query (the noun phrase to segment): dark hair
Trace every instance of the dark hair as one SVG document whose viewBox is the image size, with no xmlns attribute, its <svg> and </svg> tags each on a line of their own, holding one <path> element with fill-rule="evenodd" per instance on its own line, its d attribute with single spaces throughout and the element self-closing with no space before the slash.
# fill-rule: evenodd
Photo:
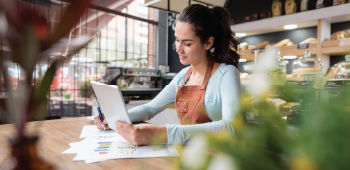
<svg viewBox="0 0 350 170">
<path fill-rule="evenodd" d="M 225 63 L 231 65 L 238 66 L 240 55 L 236 52 L 238 48 L 239 41 L 235 39 L 234 34 L 231 30 L 230 25 L 230 21 L 231 21 L 229 12 L 225 8 L 218 6 L 214 6 L 213 8 L 209 8 L 203 5 L 197 4 L 192 4 L 184 9 L 180 14 L 177 20 L 178 21 L 189 23 L 192 26 L 196 36 L 198 36 L 203 44 L 207 42 L 212 35 L 214 38 L 214 42 L 212 47 L 216 47 L 212 56 L 209 49 L 207 56 L 212 59 L 216 62 L 221 63 Z"/>
</svg>

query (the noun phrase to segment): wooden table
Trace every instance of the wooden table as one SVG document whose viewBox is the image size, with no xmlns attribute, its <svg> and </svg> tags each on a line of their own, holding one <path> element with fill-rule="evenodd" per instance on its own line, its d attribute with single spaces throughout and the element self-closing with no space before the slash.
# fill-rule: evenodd
<svg viewBox="0 0 350 170">
<path fill-rule="evenodd" d="M 169 169 L 172 163 L 177 158 L 155 158 L 133 159 L 121 159 L 111 160 L 88 164 L 83 161 L 75 162 L 72 161 L 76 154 L 62 154 L 66 149 L 70 148 L 69 143 L 78 142 L 83 140 L 79 137 L 84 125 L 90 125 L 93 123 L 85 117 L 79 117 L 77 118 L 67 118 L 37 122 L 29 122 L 26 129 L 29 135 L 31 134 L 39 132 L 40 139 L 37 146 L 39 155 L 43 160 L 52 165 L 57 169 L 91 169 L 95 170 L 104 169 L 118 169 L 122 170 L 135 169 Z M 8 138 L 15 135 L 16 132 L 12 124 L 7 124 L 3 125 L 0 125 L 0 165 L 8 158 L 10 150 L 8 143 Z"/>
</svg>

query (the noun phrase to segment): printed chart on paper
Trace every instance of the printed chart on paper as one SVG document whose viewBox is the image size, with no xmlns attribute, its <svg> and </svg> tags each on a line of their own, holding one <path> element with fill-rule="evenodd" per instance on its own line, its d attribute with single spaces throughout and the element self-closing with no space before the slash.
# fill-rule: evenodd
<svg viewBox="0 0 350 170">
<path fill-rule="evenodd" d="M 115 136 L 108 137 L 104 136 L 105 137 L 92 138 L 85 141 L 83 145 L 84 150 L 78 153 L 77 157 L 73 160 L 103 159 L 124 158 L 139 158 L 152 157 L 175 156 L 179 156 L 175 148 L 171 149 L 166 145 L 162 145 L 140 146 L 136 146 L 130 143 L 121 137 Z"/>
</svg>

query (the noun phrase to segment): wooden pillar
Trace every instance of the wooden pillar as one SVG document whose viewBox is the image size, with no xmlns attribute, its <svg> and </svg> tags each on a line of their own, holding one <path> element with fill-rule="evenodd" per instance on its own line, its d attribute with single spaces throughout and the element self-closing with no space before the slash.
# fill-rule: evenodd
<svg viewBox="0 0 350 170">
<path fill-rule="evenodd" d="M 317 34 L 317 56 L 323 63 L 323 72 L 326 72 L 330 66 L 330 55 L 326 55 L 322 54 L 322 42 L 325 40 L 330 40 L 331 34 L 331 24 L 327 21 L 323 19 L 319 19 L 318 21 Z"/>
</svg>

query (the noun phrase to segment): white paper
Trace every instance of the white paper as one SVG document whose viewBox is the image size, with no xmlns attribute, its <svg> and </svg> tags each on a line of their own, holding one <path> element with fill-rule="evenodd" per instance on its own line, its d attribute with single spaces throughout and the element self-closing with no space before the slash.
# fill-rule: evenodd
<svg viewBox="0 0 350 170">
<path fill-rule="evenodd" d="M 98 126 L 92 125 L 85 125 L 83 128 L 82 132 L 81 133 L 80 138 L 94 137 L 103 136 L 111 136 L 120 135 L 117 133 L 113 130 L 109 130 L 103 131 L 105 130 L 100 130 L 96 127 Z"/>
<path fill-rule="evenodd" d="M 80 143 L 81 142 L 76 142 L 68 144 L 72 147 L 78 147 Z M 84 138 L 84 140 L 85 140 L 85 139 Z M 83 141 L 83 140 L 82 139 L 82 141 Z"/>
<path fill-rule="evenodd" d="M 68 149 L 62 152 L 62 153 L 67 154 L 77 154 L 79 152 L 81 144 L 85 139 L 79 142 L 70 143 L 69 145 L 72 147 Z"/>
<path fill-rule="evenodd" d="M 109 160 L 107 159 L 103 159 L 99 160 L 85 160 L 85 163 L 88 164 L 97 162 Z"/>
<path fill-rule="evenodd" d="M 72 147 L 62 152 L 64 154 L 77 154 L 78 152 L 78 150 L 74 148 L 72 148 Z"/>
<path fill-rule="evenodd" d="M 168 147 L 167 145 L 147 146 L 136 146 L 128 142 L 119 135 L 114 136 L 92 138 L 88 138 L 81 143 L 81 147 L 77 155 L 72 161 L 80 161 L 84 160 L 90 162 L 89 160 L 96 160 L 118 159 L 125 158 L 140 158 L 155 157 L 159 157 L 180 156 L 174 147 Z"/>
</svg>

